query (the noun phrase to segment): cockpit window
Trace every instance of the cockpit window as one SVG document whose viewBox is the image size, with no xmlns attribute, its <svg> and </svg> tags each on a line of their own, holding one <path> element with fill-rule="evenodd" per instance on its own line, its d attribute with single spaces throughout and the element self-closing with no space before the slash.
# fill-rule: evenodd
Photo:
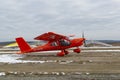
<svg viewBox="0 0 120 80">
<path fill-rule="evenodd" d="M 51 46 L 58 46 L 57 42 L 53 42 L 52 41 Z"/>
<path fill-rule="evenodd" d="M 51 43 L 51 46 L 69 46 L 71 44 L 70 41 L 64 39 L 60 39 L 62 40 L 56 41 Z"/>
<path fill-rule="evenodd" d="M 69 46 L 70 45 L 70 41 L 62 39 L 59 41 L 61 46 Z"/>
</svg>

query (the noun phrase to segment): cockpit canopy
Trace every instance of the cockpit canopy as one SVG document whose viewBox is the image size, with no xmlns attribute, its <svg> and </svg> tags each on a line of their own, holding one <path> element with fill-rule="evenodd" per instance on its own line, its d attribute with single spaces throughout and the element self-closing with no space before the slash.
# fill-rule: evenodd
<svg viewBox="0 0 120 80">
<path fill-rule="evenodd" d="M 70 45 L 70 41 L 69 40 L 61 39 L 62 40 L 52 42 L 51 45 L 52 46 L 69 46 Z"/>
</svg>

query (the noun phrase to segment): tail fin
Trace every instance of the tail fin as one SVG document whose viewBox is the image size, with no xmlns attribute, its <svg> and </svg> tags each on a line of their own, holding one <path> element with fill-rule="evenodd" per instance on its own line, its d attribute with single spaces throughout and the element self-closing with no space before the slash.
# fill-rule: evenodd
<svg viewBox="0 0 120 80">
<path fill-rule="evenodd" d="M 16 41 L 19 47 L 21 52 L 19 53 L 26 53 L 30 51 L 31 49 L 31 48 L 28 44 L 22 37 L 18 37 L 17 39 L 16 37 Z"/>
</svg>

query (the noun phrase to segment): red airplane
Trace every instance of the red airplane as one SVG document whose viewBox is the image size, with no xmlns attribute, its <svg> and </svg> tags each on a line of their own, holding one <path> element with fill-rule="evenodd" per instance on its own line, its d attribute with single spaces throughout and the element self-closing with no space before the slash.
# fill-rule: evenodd
<svg viewBox="0 0 120 80">
<path fill-rule="evenodd" d="M 53 32 L 47 32 L 49 33 L 45 33 L 33 39 L 37 40 L 41 40 L 48 41 L 45 45 L 39 46 L 32 48 L 28 45 L 28 43 L 21 37 L 16 38 L 16 42 L 17 42 L 20 49 L 20 53 L 19 51 L 18 54 L 23 54 L 32 52 L 45 51 L 60 50 L 62 51 L 58 53 L 57 56 L 63 56 L 69 54 L 69 53 L 66 49 L 73 47 L 75 47 L 77 48 L 73 50 L 74 52 L 79 53 L 82 51 L 80 50 L 79 46 L 83 45 L 83 44 L 85 40 L 85 38 L 78 38 L 70 40 L 68 37 L 60 34 L 57 34 Z"/>
</svg>

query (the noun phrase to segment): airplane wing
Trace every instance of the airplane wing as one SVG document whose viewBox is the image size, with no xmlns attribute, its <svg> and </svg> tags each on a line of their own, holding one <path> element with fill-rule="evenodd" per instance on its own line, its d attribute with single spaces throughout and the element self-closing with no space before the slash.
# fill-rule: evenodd
<svg viewBox="0 0 120 80">
<path fill-rule="evenodd" d="M 56 41 L 60 39 L 67 39 L 67 36 L 62 35 L 54 33 L 55 32 L 47 32 L 49 33 L 45 33 L 39 36 L 34 38 L 35 40 L 39 40 L 52 41 Z"/>
</svg>

